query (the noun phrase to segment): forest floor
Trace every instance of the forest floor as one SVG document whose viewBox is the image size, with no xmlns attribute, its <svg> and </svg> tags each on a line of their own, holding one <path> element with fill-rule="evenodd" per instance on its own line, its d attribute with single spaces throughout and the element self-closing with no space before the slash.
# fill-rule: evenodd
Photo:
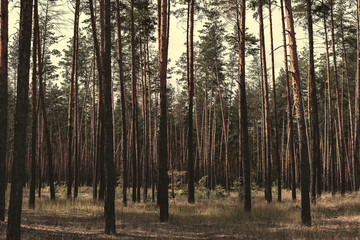
<svg viewBox="0 0 360 240">
<path fill-rule="evenodd" d="M 116 220 L 117 234 L 113 236 L 104 235 L 103 203 L 99 201 L 92 201 L 91 188 L 80 188 L 78 200 L 67 200 L 64 193 L 57 193 L 57 201 L 51 202 L 48 197 L 48 192 L 44 189 L 42 198 L 36 198 L 36 210 L 29 210 L 27 206 L 28 202 L 28 190 L 24 189 L 24 195 L 22 221 L 22 239 L 40 240 L 61 239 L 360 239 L 360 197 L 357 193 L 347 194 L 343 197 L 339 195 L 324 194 L 317 201 L 317 205 L 312 207 L 313 227 L 307 227 L 301 226 L 300 213 L 300 193 L 297 201 L 291 201 L 291 191 L 283 190 L 283 202 L 276 202 L 276 192 L 273 193 L 273 203 L 267 204 L 263 196 L 263 192 L 259 191 L 253 193 L 253 205 L 251 213 L 245 213 L 241 204 L 235 192 L 224 198 L 214 197 L 197 199 L 196 204 L 188 205 L 184 196 L 174 200 L 170 198 L 170 215 L 168 223 L 160 223 L 158 209 L 155 203 L 133 203 L 129 201 L 128 207 L 123 207 L 120 199 L 116 201 Z M 0 222 L 0 239 L 5 239 L 6 233 L 6 223 Z"/>
</svg>

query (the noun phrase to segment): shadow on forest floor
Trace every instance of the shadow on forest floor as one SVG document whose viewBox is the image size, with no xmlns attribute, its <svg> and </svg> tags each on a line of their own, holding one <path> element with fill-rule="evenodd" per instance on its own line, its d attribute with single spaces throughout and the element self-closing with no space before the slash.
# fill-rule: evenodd
<svg viewBox="0 0 360 240">
<path fill-rule="evenodd" d="M 235 194 L 220 200 L 198 200 L 196 204 L 190 205 L 183 201 L 170 201 L 170 217 L 168 223 L 160 223 L 158 219 L 158 209 L 155 203 L 129 203 L 128 207 L 122 207 L 121 200 L 116 200 L 116 216 L 117 236 L 108 236 L 104 234 L 103 202 L 93 201 L 88 193 L 82 193 L 77 200 L 66 200 L 60 193 L 56 202 L 52 202 L 46 197 L 36 200 L 36 210 L 28 210 L 27 205 L 28 198 L 25 195 L 22 219 L 22 239 L 142 239 L 295 239 L 345 239 L 358 238 L 360 234 L 360 203 L 358 194 L 347 194 L 343 197 L 326 194 L 319 198 L 317 205 L 312 207 L 313 226 L 309 228 L 301 226 L 300 217 L 300 200 L 292 201 L 290 192 L 284 191 L 282 202 L 265 203 L 262 192 L 253 193 L 253 206 L 251 214 L 245 213 Z M 6 223 L 0 223 L 0 239 L 5 239 L 6 233 Z"/>
</svg>

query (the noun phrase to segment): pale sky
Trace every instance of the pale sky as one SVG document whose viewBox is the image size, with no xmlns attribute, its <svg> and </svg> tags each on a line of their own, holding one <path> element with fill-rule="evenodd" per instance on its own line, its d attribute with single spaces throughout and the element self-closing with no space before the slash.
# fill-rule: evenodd
<svg viewBox="0 0 360 240">
<path fill-rule="evenodd" d="M 184 44 L 186 40 L 186 21 L 177 19 L 172 15 L 171 18 L 169 49 L 169 57 L 171 60 L 169 67 L 176 67 L 176 62 L 180 56 L 186 49 Z M 277 6 L 273 5 L 273 14 L 272 12 L 274 39 L 274 49 L 278 49 L 275 52 L 275 76 L 284 65 L 283 60 L 283 48 L 278 46 L 282 46 L 282 36 L 281 17 L 280 10 Z M 68 22 L 64 22 L 61 27 L 61 34 L 67 35 L 67 38 L 60 41 L 60 43 L 55 47 L 60 51 L 66 47 L 66 43 L 73 33 L 73 9 L 67 0 L 57 1 L 59 2 L 66 2 L 60 5 L 61 9 L 67 12 L 66 16 L 62 17 L 69 19 Z M 269 22 L 268 17 L 268 8 L 265 6 L 263 10 L 264 14 L 265 38 L 266 44 L 267 66 L 269 68 L 271 67 L 270 48 Z M 248 9 L 246 13 L 246 25 L 249 29 L 248 32 L 252 33 L 259 39 L 259 27 L 258 20 L 253 18 L 253 12 Z M 19 8 L 10 8 L 9 23 L 10 34 L 14 34 L 15 30 L 15 27 L 18 28 L 19 13 Z M 298 45 L 298 51 L 301 51 L 306 42 L 305 35 L 302 28 L 297 26 L 296 29 Z M 202 28 L 202 23 L 197 21 L 195 23 L 195 41 L 198 40 L 199 33 L 197 31 Z M 173 78 L 169 81 L 175 86 L 176 84 L 176 75 L 173 75 Z M 315 44 L 317 43 L 321 44 L 324 40 L 315 38 Z M 80 17 L 80 22 L 85 19 L 84 13 Z M 231 30 L 233 26 L 229 24 L 227 29 Z M 55 64 L 58 59 L 52 59 Z M 247 74 L 251 74 L 248 71 Z"/>
</svg>

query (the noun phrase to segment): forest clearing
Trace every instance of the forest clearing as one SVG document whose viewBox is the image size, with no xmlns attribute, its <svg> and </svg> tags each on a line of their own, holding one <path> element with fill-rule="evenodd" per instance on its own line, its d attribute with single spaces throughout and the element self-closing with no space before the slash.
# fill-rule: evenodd
<svg viewBox="0 0 360 240">
<path fill-rule="evenodd" d="M 301 226 L 300 215 L 300 200 L 292 201 L 290 191 L 284 190 L 283 195 L 283 202 L 274 201 L 271 205 L 266 203 L 262 191 L 255 191 L 253 195 L 253 207 L 251 213 L 246 213 L 239 201 L 238 193 L 233 192 L 228 196 L 224 196 L 220 193 L 212 192 L 208 199 L 206 191 L 197 194 L 199 200 L 194 204 L 188 204 L 184 195 L 169 201 L 169 220 L 166 224 L 158 222 L 158 208 L 155 203 L 150 202 L 144 203 L 129 203 L 128 207 L 123 207 L 120 199 L 116 199 L 116 220 L 117 232 L 114 236 L 105 235 L 103 230 L 104 226 L 103 201 L 93 201 L 90 188 L 80 188 L 78 200 L 66 200 L 65 188 L 61 188 L 64 194 L 58 193 L 59 197 L 54 203 L 47 196 L 49 191 L 43 190 L 44 197 L 36 200 L 36 210 L 30 210 L 24 207 L 22 225 L 22 239 L 28 240 L 55 239 L 173 239 L 357 239 L 360 235 L 360 201 L 357 193 L 347 194 L 343 197 L 339 195 L 324 194 L 318 200 L 317 205 L 312 208 L 313 225 L 309 228 Z M 6 224 L 0 222 L 0 239 L 5 239 Z"/>
</svg>

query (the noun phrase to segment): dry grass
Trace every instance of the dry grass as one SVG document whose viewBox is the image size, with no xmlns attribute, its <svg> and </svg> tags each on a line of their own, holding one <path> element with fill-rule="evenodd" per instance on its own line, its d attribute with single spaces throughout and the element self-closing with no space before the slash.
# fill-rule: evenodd
<svg viewBox="0 0 360 240">
<path fill-rule="evenodd" d="M 22 223 L 22 233 L 23 239 L 168 239 L 358 239 L 360 235 L 360 203 L 358 194 L 348 194 L 344 197 L 337 195 L 325 194 L 317 201 L 317 205 L 312 207 L 313 227 L 301 227 L 300 216 L 300 200 L 292 201 L 290 191 L 284 191 L 282 203 L 274 201 L 271 205 L 265 202 L 262 192 L 253 193 L 253 207 L 251 213 L 244 213 L 242 205 L 234 193 L 224 199 L 198 200 L 196 204 L 190 205 L 178 199 L 170 201 L 170 218 L 168 223 L 160 223 L 158 219 L 158 209 L 155 203 L 129 203 L 128 207 L 122 207 L 121 200 L 116 201 L 117 236 L 107 236 L 103 234 L 104 223 L 102 202 L 92 200 L 88 189 L 82 189 L 79 197 L 76 201 L 68 200 L 59 192 L 57 201 L 52 202 L 46 197 L 36 200 L 36 210 L 28 210 L 27 205 L 28 198 L 25 193 Z M 0 223 L 0 239 L 5 239 L 6 223 Z"/>
</svg>

